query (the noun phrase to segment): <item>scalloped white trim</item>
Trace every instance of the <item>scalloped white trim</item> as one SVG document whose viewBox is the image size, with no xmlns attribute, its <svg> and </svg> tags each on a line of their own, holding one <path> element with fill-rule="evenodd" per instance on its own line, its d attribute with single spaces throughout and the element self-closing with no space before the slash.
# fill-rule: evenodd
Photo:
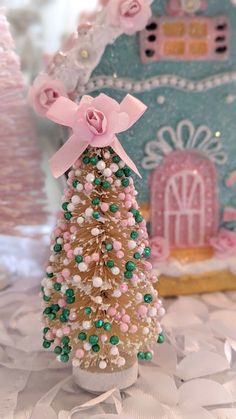
<svg viewBox="0 0 236 419">
<path fill-rule="evenodd" d="M 78 94 L 88 93 L 101 88 L 112 88 L 117 90 L 128 91 L 132 93 L 144 92 L 153 90 L 154 88 L 163 87 L 172 87 L 181 90 L 191 92 L 200 92 L 207 91 L 216 87 L 231 83 L 236 81 L 236 71 L 216 75 L 197 81 L 192 80 L 178 76 L 168 74 L 154 77 L 144 80 L 137 80 L 113 77 L 111 76 L 102 76 L 91 78 L 88 83 L 83 86 L 78 86 Z"/>
</svg>

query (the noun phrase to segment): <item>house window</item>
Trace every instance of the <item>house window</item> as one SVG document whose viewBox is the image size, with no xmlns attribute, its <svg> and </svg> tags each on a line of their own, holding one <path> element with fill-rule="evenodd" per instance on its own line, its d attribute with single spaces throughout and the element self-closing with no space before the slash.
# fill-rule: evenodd
<svg viewBox="0 0 236 419">
<path fill-rule="evenodd" d="M 224 60 L 228 58 L 229 40 L 229 33 L 228 29 L 229 25 L 227 17 L 222 16 L 215 18 L 189 16 L 187 17 L 153 17 L 145 30 L 141 32 L 140 39 L 140 47 L 141 59 L 143 63 L 148 63 L 163 60 Z"/>
</svg>

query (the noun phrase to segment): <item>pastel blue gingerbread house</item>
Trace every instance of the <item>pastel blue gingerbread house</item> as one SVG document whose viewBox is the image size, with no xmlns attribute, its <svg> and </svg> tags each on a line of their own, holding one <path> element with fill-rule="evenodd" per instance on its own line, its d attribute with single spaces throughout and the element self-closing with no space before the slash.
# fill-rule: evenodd
<svg viewBox="0 0 236 419">
<path fill-rule="evenodd" d="M 126 35 L 106 25 L 106 9 L 99 14 L 95 23 L 90 27 L 85 25 L 79 28 L 77 43 L 60 61 L 51 65 L 49 73 L 63 80 L 69 92 L 73 92 L 79 101 L 82 94 L 97 94 L 102 91 L 120 101 L 126 93 L 131 93 L 147 104 L 148 110 L 142 119 L 121 139 L 124 147 L 135 162 L 142 175 L 142 180 L 136 179 L 140 205 L 149 221 L 153 247 L 153 257 L 155 268 L 161 274 L 160 289 L 165 295 L 236 288 L 236 191 L 236 6 L 232 0 L 156 0 L 151 4 L 152 16 L 144 29 L 132 35 Z"/>
</svg>

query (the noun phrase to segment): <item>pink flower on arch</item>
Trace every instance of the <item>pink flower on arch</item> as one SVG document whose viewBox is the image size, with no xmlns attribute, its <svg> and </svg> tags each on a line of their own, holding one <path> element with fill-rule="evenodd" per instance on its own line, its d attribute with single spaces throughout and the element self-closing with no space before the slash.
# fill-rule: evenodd
<svg viewBox="0 0 236 419">
<path fill-rule="evenodd" d="M 210 243 L 214 250 L 217 257 L 236 256 L 236 233 L 235 231 L 231 231 L 227 229 L 222 228 L 219 232 L 217 236 L 210 239 Z"/>
<path fill-rule="evenodd" d="M 151 253 L 153 261 L 157 261 L 158 262 L 167 260 L 170 254 L 170 250 L 169 245 L 167 241 L 164 237 L 158 236 L 157 236 L 150 239 Z"/>
<path fill-rule="evenodd" d="M 108 23 L 116 27 L 120 27 L 126 35 L 132 35 L 138 31 L 143 30 L 147 24 L 151 16 L 151 8 L 148 0 L 114 0 L 108 4 L 108 16 L 107 14 Z"/>
<path fill-rule="evenodd" d="M 42 116 L 45 116 L 47 112 L 53 103 L 61 96 L 67 97 L 66 89 L 63 84 L 60 80 L 52 79 L 46 74 L 43 74 L 36 78 L 36 79 L 31 87 L 30 87 L 28 95 L 28 99 L 33 108 L 34 108 L 35 112 Z"/>
</svg>

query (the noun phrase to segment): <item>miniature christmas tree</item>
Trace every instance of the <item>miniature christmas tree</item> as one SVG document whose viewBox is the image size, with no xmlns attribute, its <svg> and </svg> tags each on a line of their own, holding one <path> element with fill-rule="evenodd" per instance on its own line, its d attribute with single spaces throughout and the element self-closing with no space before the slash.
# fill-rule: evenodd
<svg viewBox="0 0 236 419">
<path fill-rule="evenodd" d="M 22 227 L 39 225 L 45 222 L 44 199 L 43 187 L 44 183 L 43 174 L 39 162 L 41 158 L 40 152 L 36 144 L 34 128 L 30 117 L 20 65 L 19 59 L 14 50 L 14 44 L 9 31 L 9 25 L 4 14 L 4 10 L 0 8 L 0 60 L 1 64 L 0 69 L 0 96 L 1 100 L 0 107 L 0 143 L 1 169 L 1 178 L 0 182 L 1 198 L 0 233 L 10 235 L 22 235 L 26 234 Z"/>
<path fill-rule="evenodd" d="M 102 94 L 97 98 L 84 97 L 79 106 L 64 98 L 58 99 L 48 113 L 54 121 L 75 121 L 73 127 L 74 134 L 53 159 L 51 163 L 55 176 L 61 174 L 58 164 L 64 154 L 63 173 L 69 162 L 66 152 L 72 155 L 73 141 L 78 155 L 79 141 L 83 139 L 83 153 L 69 172 L 67 188 L 62 199 L 62 210 L 52 237 L 50 261 L 42 285 L 43 298 L 45 302 L 44 316 L 46 324 L 43 345 L 46 349 L 52 347 L 59 360 L 67 363 L 72 355 L 76 381 L 84 388 L 94 391 L 102 391 L 115 386 L 125 389 L 137 379 L 137 360 L 152 360 L 152 343 L 163 341 L 162 331 L 157 319 L 165 313 L 157 293 L 152 284 L 158 280 L 151 272 L 152 267 L 148 260 L 151 254 L 145 222 L 139 210 L 131 170 L 126 163 L 132 163 L 113 134 L 125 130 L 140 116 L 135 115 L 135 108 L 142 103 L 129 96 L 120 104 Z M 89 146 L 84 141 L 90 136 Z"/>
</svg>

